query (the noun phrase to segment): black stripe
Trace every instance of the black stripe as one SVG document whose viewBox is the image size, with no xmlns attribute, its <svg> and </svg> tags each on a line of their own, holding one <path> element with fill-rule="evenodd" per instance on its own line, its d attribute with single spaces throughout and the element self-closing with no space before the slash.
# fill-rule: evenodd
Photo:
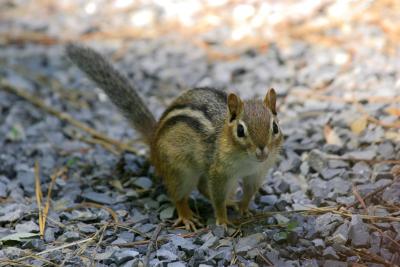
<svg viewBox="0 0 400 267">
<path fill-rule="evenodd" d="M 182 122 L 186 124 L 196 132 L 198 132 L 204 135 L 208 135 L 209 134 L 206 128 L 195 118 L 191 117 L 187 115 L 178 115 L 170 118 L 165 122 L 160 130 L 161 131 L 167 130 L 168 129 L 181 122 Z"/>
<path fill-rule="evenodd" d="M 188 104 L 177 104 L 169 107 L 165 110 L 160 120 L 164 118 L 173 110 L 178 110 L 188 108 L 195 111 L 199 111 L 209 120 L 213 119 L 212 118 L 212 114 L 209 113 L 207 109 L 207 105 L 205 104 L 200 105 Z"/>
</svg>

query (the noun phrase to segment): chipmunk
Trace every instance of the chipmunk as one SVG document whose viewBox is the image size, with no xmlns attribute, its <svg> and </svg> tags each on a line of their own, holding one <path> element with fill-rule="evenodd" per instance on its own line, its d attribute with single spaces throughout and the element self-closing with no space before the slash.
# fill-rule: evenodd
<svg viewBox="0 0 400 267">
<path fill-rule="evenodd" d="M 188 90 L 176 98 L 167 108 L 157 122 L 150 110 L 126 77 L 120 73 L 100 54 L 89 48 L 69 43 L 66 49 L 68 57 L 102 89 L 142 136 L 150 148 L 150 160 L 156 170 L 157 175 L 161 176 L 170 198 L 176 206 L 178 217 L 173 226 L 182 224 L 190 231 L 201 225 L 189 207 L 189 195 L 197 187 L 201 193 L 210 199 L 214 210 L 217 225 L 222 225 L 226 228 L 231 224 L 227 216 L 227 204 L 229 204 L 229 197 L 236 188 L 240 177 L 243 181 L 243 196 L 238 205 L 239 211 L 245 215 L 249 214 L 249 203 L 261 185 L 268 170 L 275 162 L 283 141 L 283 136 L 278 123 L 276 104 L 276 93 L 274 89 L 269 89 L 263 101 L 254 99 L 243 101 L 238 95 L 210 88 L 200 88 Z"/>
</svg>

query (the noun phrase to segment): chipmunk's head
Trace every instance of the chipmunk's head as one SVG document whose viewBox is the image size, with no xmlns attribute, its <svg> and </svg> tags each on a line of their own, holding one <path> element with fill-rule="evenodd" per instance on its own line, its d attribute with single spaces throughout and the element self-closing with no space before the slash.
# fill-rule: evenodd
<svg viewBox="0 0 400 267">
<path fill-rule="evenodd" d="M 263 163 L 270 155 L 276 155 L 281 147 L 283 140 L 283 136 L 280 128 L 278 122 L 276 110 L 276 93 L 274 89 L 269 89 L 263 101 L 252 99 L 254 100 L 243 101 L 236 94 L 232 93 L 228 95 L 228 108 L 229 114 L 228 123 L 229 131 L 231 131 L 232 142 L 242 149 L 252 158 Z"/>
</svg>

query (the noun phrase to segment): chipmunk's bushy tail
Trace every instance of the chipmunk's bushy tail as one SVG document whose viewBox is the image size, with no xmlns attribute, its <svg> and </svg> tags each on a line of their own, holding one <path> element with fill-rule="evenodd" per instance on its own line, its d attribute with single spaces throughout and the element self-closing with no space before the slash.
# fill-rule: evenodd
<svg viewBox="0 0 400 267">
<path fill-rule="evenodd" d="M 156 121 L 153 115 L 137 92 L 130 84 L 129 80 L 112 66 L 103 56 L 92 49 L 80 45 L 72 44 L 67 44 L 66 51 L 68 56 L 81 70 L 87 74 L 89 78 L 95 82 L 108 96 L 115 106 L 117 106 L 120 111 L 131 123 L 135 129 L 139 131 L 147 143 L 150 144 L 153 133 L 155 129 Z"/>
</svg>

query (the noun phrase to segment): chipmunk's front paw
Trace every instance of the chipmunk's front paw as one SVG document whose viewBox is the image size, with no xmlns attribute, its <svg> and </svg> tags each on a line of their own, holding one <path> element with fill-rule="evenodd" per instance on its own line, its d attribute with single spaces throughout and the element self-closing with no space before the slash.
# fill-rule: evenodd
<svg viewBox="0 0 400 267">
<path fill-rule="evenodd" d="M 203 227 L 203 225 L 196 219 L 192 217 L 193 218 L 186 218 L 180 217 L 174 222 L 173 227 L 176 227 L 180 225 L 184 225 L 186 230 L 190 231 L 194 231 L 193 232 L 197 230 L 197 227 Z"/>
</svg>

